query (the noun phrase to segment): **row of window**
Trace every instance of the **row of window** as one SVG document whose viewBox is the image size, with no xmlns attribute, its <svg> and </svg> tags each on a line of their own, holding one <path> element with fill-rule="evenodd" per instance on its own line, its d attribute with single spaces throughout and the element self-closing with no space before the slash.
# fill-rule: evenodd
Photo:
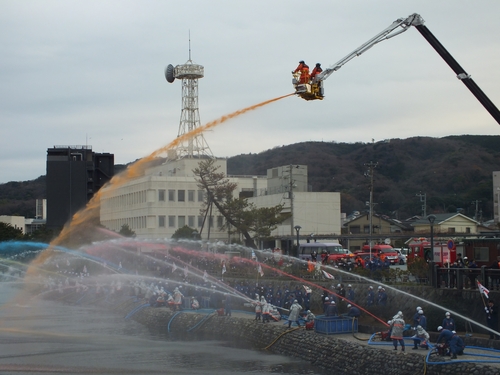
<svg viewBox="0 0 500 375">
<path fill-rule="evenodd" d="M 110 207 L 121 207 L 129 205 L 137 204 L 142 203 L 146 203 L 147 199 L 147 195 L 145 190 L 141 191 L 131 193 L 125 194 L 106 199 L 105 204 Z"/>
<path fill-rule="evenodd" d="M 102 224 L 106 227 L 110 229 L 118 232 L 121 230 L 122 226 L 126 224 L 131 230 L 142 229 L 147 228 L 147 216 L 138 216 L 140 217 L 125 218 L 112 220 L 102 221 Z"/>
<path fill-rule="evenodd" d="M 351 234 L 370 233 L 370 226 L 368 225 L 364 225 L 363 228 L 363 232 L 361 232 L 361 226 L 359 225 L 350 225 L 349 227 L 349 231 Z M 447 233 L 449 234 L 456 233 L 456 228 L 452 227 L 448 227 L 450 228 L 447 228 Z M 374 234 L 378 233 L 378 226 L 373 226 L 373 232 Z M 465 233 L 471 233 L 471 229 L 470 227 L 466 227 L 465 229 Z"/>
<path fill-rule="evenodd" d="M 167 200 L 167 197 L 169 202 L 186 202 L 186 190 L 177 190 L 169 189 L 168 191 L 164 189 L 158 189 L 158 201 L 162 202 Z M 195 202 L 195 194 L 197 197 L 197 202 L 203 202 L 205 197 L 205 192 L 202 190 L 187 190 L 187 202 Z"/>
<path fill-rule="evenodd" d="M 172 202 L 205 202 L 205 192 L 202 190 L 190 190 L 158 189 L 158 201 L 163 202 L 167 201 Z M 124 194 L 107 199 L 104 204 L 108 207 L 114 208 L 128 206 L 135 204 L 147 203 L 147 190 L 135 192 Z"/>
<path fill-rule="evenodd" d="M 192 228 L 200 228 L 203 226 L 204 216 L 187 216 L 187 222 L 186 220 L 186 216 L 178 215 L 180 216 L 170 215 L 169 216 L 163 215 L 158 215 L 158 227 L 161 228 L 167 227 L 172 228 L 181 228 L 186 225 Z M 223 216 L 217 216 L 217 227 L 220 228 L 223 226 L 224 222 Z M 206 219 L 209 221 L 205 223 L 205 227 L 208 225 L 213 228 L 214 224 L 214 217 L 210 217 Z M 194 224 L 196 219 L 196 225 Z"/>
<path fill-rule="evenodd" d="M 159 215 L 157 223 L 158 228 L 181 228 L 187 225 L 192 228 L 210 227 L 214 228 L 214 217 L 206 218 L 205 226 L 204 224 L 203 226 L 204 216 L 191 216 Z M 147 216 L 141 216 L 137 217 L 119 219 L 103 221 L 102 224 L 106 227 L 117 232 L 121 230 L 122 226 L 126 224 L 131 230 L 143 229 L 147 228 Z M 217 228 L 221 228 L 224 224 L 224 220 L 223 216 L 217 216 L 216 219 Z M 153 220 L 153 217 L 149 218 Z"/>
</svg>

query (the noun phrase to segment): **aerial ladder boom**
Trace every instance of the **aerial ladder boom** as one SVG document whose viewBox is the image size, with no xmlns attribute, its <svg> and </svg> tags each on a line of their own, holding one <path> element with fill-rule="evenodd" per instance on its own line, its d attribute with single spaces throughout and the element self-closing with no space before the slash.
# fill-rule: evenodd
<svg viewBox="0 0 500 375">
<path fill-rule="evenodd" d="M 336 63 L 319 74 L 309 83 L 303 84 L 298 83 L 297 77 L 294 78 L 293 83 L 296 89 L 296 94 L 307 100 L 323 99 L 323 83 L 329 76 L 355 57 L 359 56 L 380 42 L 396 36 L 406 31 L 413 25 L 435 50 L 445 61 L 465 85 L 500 125 L 500 112 L 497 108 L 459 64 L 423 23 L 425 22 L 419 14 L 415 13 L 406 18 L 400 18 L 395 21 L 388 27 L 343 58 Z"/>
</svg>

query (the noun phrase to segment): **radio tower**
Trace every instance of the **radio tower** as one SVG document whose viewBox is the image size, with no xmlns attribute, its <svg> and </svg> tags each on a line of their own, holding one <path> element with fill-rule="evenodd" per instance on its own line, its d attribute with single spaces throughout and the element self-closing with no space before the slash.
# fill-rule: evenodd
<svg viewBox="0 0 500 375">
<path fill-rule="evenodd" d="M 182 107 L 178 135 L 179 137 L 201 127 L 198 104 L 198 79 L 204 78 L 204 67 L 194 63 L 191 59 L 190 37 L 189 39 L 189 59 L 185 64 L 175 66 L 175 69 L 170 63 L 165 70 L 165 75 L 168 82 L 171 83 L 177 78 L 182 80 Z M 213 159 L 213 155 L 202 133 L 200 133 L 180 143 L 175 150 L 169 151 L 168 159 L 172 160 L 184 158 L 201 158 L 205 155 Z"/>
</svg>

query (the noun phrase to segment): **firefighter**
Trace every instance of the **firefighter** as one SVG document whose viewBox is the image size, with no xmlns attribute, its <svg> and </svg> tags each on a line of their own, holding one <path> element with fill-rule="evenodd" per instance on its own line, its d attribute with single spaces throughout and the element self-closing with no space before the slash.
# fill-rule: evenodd
<svg viewBox="0 0 500 375">
<path fill-rule="evenodd" d="M 310 75 L 311 80 L 314 82 L 314 80 L 315 76 L 322 72 L 321 64 L 320 63 L 316 63 L 316 65 L 313 69 Z"/>
<path fill-rule="evenodd" d="M 291 73 L 296 74 L 300 72 L 299 84 L 304 84 L 309 83 L 310 79 L 309 67 L 302 59 L 296 69 Z"/>
</svg>

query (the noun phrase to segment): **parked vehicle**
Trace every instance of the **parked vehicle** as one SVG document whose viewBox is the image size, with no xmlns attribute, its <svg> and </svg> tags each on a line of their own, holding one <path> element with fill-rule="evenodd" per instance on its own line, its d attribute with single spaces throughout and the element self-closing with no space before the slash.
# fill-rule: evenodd
<svg viewBox="0 0 500 375">
<path fill-rule="evenodd" d="M 455 262 L 457 255 L 457 250 L 461 253 L 463 253 L 463 244 L 458 247 L 461 249 L 457 249 L 457 244 L 451 239 L 434 238 L 433 243 L 433 249 L 431 249 L 431 244 L 428 238 L 412 238 L 410 242 L 408 242 L 409 252 L 406 260 L 411 263 L 416 258 L 421 258 L 426 260 L 427 262 L 432 261 L 441 266 Z"/>
<path fill-rule="evenodd" d="M 403 253 L 402 249 L 398 249 L 396 248 L 394 249 L 398 254 L 398 262 L 401 266 L 402 265 L 406 264 L 406 255 L 404 254 Z"/>
<path fill-rule="evenodd" d="M 373 245 L 371 249 L 373 253 L 378 255 L 383 262 L 387 258 L 391 264 L 391 265 L 396 264 L 398 264 L 399 260 L 399 256 L 392 246 L 383 244 L 375 244 L 377 245 Z M 370 250 L 370 246 L 368 245 L 364 245 L 362 249 L 363 252 L 369 252 Z"/>
<path fill-rule="evenodd" d="M 300 245 L 299 254 L 299 258 L 303 260 L 312 260 L 316 255 L 316 260 L 320 260 L 324 263 L 332 263 L 343 258 L 348 257 L 353 257 L 351 252 L 346 253 L 346 249 L 343 249 L 339 243 L 319 243 L 315 242 L 313 243 L 306 243 Z M 315 256 L 310 256 L 313 254 Z"/>
</svg>

